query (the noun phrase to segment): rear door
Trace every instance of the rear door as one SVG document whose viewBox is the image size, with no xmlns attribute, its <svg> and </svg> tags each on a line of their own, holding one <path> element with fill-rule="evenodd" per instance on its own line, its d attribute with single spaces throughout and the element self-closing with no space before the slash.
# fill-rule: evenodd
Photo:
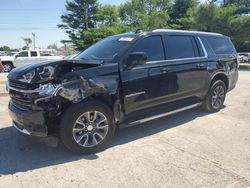
<svg viewBox="0 0 250 188">
<path fill-rule="evenodd" d="M 208 66 L 207 58 L 207 54 L 203 45 L 198 37 L 192 35 L 174 34 L 169 34 L 165 36 L 166 55 L 167 57 L 166 66 L 168 66 L 168 72 L 164 74 L 168 75 L 170 74 L 174 75 L 176 81 L 175 91 L 170 93 L 163 93 L 163 95 L 166 94 L 165 97 L 167 103 L 169 100 L 176 100 L 191 97 L 196 97 L 198 98 L 203 96 L 206 90 L 205 90 L 208 79 L 207 64 Z"/>
<path fill-rule="evenodd" d="M 208 79 L 207 66 L 207 61 L 206 54 L 203 50 L 199 39 L 194 36 L 190 35 L 165 35 L 164 40 L 165 47 L 166 53 L 166 60 L 159 62 L 148 62 L 148 65 L 150 65 L 148 77 L 151 89 L 150 92 L 149 90 L 153 105 L 159 105 L 165 103 L 176 101 L 181 99 L 190 98 L 197 99 L 197 100 L 205 94 L 206 90 L 205 90 Z"/>
</svg>

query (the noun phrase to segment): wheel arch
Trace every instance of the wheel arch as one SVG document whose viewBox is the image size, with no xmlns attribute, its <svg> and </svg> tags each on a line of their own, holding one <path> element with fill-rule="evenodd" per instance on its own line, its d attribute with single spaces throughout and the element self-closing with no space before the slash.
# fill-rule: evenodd
<svg viewBox="0 0 250 188">
<path fill-rule="evenodd" d="M 2 61 L 4 60 L 1 61 L 3 65 L 7 63 L 11 64 L 13 68 L 14 66 L 12 61 Z"/>
<path fill-rule="evenodd" d="M 212 78 L 210 84 L 210 88 L 214 82 L 218 80 L 219 80 L 223 81 L 226 87 L 226 90 L 228 90 L 229 86 L 229 80 L 226 74 L 222 73 L 217 73 L 219 74 L 215 74 Z"/>
</svg>

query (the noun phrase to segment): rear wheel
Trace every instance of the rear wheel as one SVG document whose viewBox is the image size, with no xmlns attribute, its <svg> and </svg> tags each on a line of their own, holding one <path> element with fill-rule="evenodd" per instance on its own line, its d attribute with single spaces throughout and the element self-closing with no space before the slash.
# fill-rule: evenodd
<svg viewBox="0 0 250 188">
<path fill-rule="evenodd" d="M 4 68 L 3 71 L 6 72 L 10 72 L 13 68 L 13 67 L 11 63 L 2 63 Z"/>
<path fill-rule="evenodd" d="M 68 149 L 74 152 L 79 153 L 85 154 L 94 153 L 102 150 L 109 140 L 113 137 L 115 130 L 115 125 L 113 120 L 113 116 L 111 110 L 104 104 L 98 101 L 88 101 L 84 102 L 71 106 L 64 114 L 61 123 L 60 132 L 60 136 L 63 143 Z"/>
<path fill-rule="evenodd" d="M 220 80 L 218 80 L 214 82 L 210 88 L 209 92 L 208 92 L 206 97 L 203 103 L 203 107 L 206 111 L 211 112 L 218 112 L 223 106 L 225 100 L 226 94 L 226 87 L 224 82 Z"/>
</svg>

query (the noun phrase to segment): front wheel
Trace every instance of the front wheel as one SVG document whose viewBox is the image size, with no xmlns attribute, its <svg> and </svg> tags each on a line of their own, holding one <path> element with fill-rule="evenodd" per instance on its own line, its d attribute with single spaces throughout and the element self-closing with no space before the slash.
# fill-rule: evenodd
<svg viewBox="0 0 250 188">
<path fill-rule="evenodd" d="M 64 145 L 70 150 L 77 153 L 86 154 L 94 153 L 102 150 L 107 143 L 113 136 L 115 131 L 115 127 L 113 115 L 110 109 L 104 104 L 98 101 L 87 101 L 72 106 L 65 112 L 61 121 L 60 130 L 60 137 Z"/>
<path fill-rule="evenodd" d="M 203 107 L 206 111 L 211 112 L 218 112 L 223 106 L 225 100 L 226 94 L 226 87 L 224 82 L 220 80 L 218 80 L 214 82 L 210 88 L 209 92 L 207 94 L 203 103 Z"/>
</svg>

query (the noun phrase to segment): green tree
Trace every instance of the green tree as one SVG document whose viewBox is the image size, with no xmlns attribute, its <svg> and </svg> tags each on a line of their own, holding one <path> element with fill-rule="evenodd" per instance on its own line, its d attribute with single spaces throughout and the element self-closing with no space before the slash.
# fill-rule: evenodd
<svg viewBox="0 0 250 188">
<path fill-rule="evenodd" d="M 168 22 L 171 28 L 178 29 L 189 29 L 189 26 L 187 25 L 183 25 L 180 19 L 188 18 L 188 10 L 197 8 L 198 2 L 197 0 L 175 0 L 174 3 L 170 9 L 169 16 L 170 17 L 169 22 Z"/>
<path fill-rule="evenodd" d="M 119 11 L 120 15 L 121 23 L 131 26 L 134 28 L 138 28 L 146 30 L 151 30 L 157 28 L 162 28 L 167 27 L 167 22 L 169 18 L 168 15 L 168 10 L 170 5 L 170 1 L 168 0 L 142 0 L 144 1 L 138 0 L 131 0 L 121 5 Z"/>
<path fill-rule="evenodd" d="M 66 6 L 66 11 L 61 17 L 62 24 L 59 24 L 58 27 L 65 30 L 68 34 L 72 41 L 76 44 L 77 40 L 82 40 L 79 38 L 79 34 L 89 29 L 90 28 L 94 28 L 96 23 L 96 16 L 98 5 L 97 0 L 67 0 L 66 3 L 65 8 Z"/>
<path fill-rule="evenodd" d="M 11 50 L 9 46 L 2 46 L 1 48 L 0 46 L 0 51 L 10 51 Z"/>
<path fill-rule="evenodd" d="M 213 3 L 210 4 L 204 4 L 200 5 L 197 9 L 189 10 L 189 17 L 187 18 L 180 19 L 181 23 L 186 26 L 189 26 L 191 30 L 196 30 L 221 33 L 230 37 L 235 45 L 238 51 L 250 51 L 250 37 L 249 33 L 250 29 L 250 16 L 238 14 L 242 8 L 242 6 L 233 5 L 225 7 L 220 7 Z"/>
<path fill-rule="evenodd" d="M 119 23 L 119 11 L 117 6 L 111 5 L 103 5 L 105 6 L 100 6 L 98 9 L 96 17 L 97 19 L 98 25 L 105 25 L 112 26 L 118 23 Z"/>
<path fill-rule="evenodd" d="M 26 45 L 22 48 L 24 49 L 28 49 L 30 44 L 32 43 L 32 42 L 31 38 L 23 38 L 23 40 L 25 44 Z"/>
<path fill-rule="evenodd" d="M 93 44 L 109 36 L 121 33 L 127 32 L 129 29 L 127 26 L 119 24 L 113 26 L 101 25 L 100 27 L 96 28 L 92 28 L 88 30 L 81 33 L 81 38 L 84 38 L 84 40 L 78 41 L 77 45 L 76 43 L 77 48 L 79 51 L 83 50 L 87 48 Z"/>
</svg>

